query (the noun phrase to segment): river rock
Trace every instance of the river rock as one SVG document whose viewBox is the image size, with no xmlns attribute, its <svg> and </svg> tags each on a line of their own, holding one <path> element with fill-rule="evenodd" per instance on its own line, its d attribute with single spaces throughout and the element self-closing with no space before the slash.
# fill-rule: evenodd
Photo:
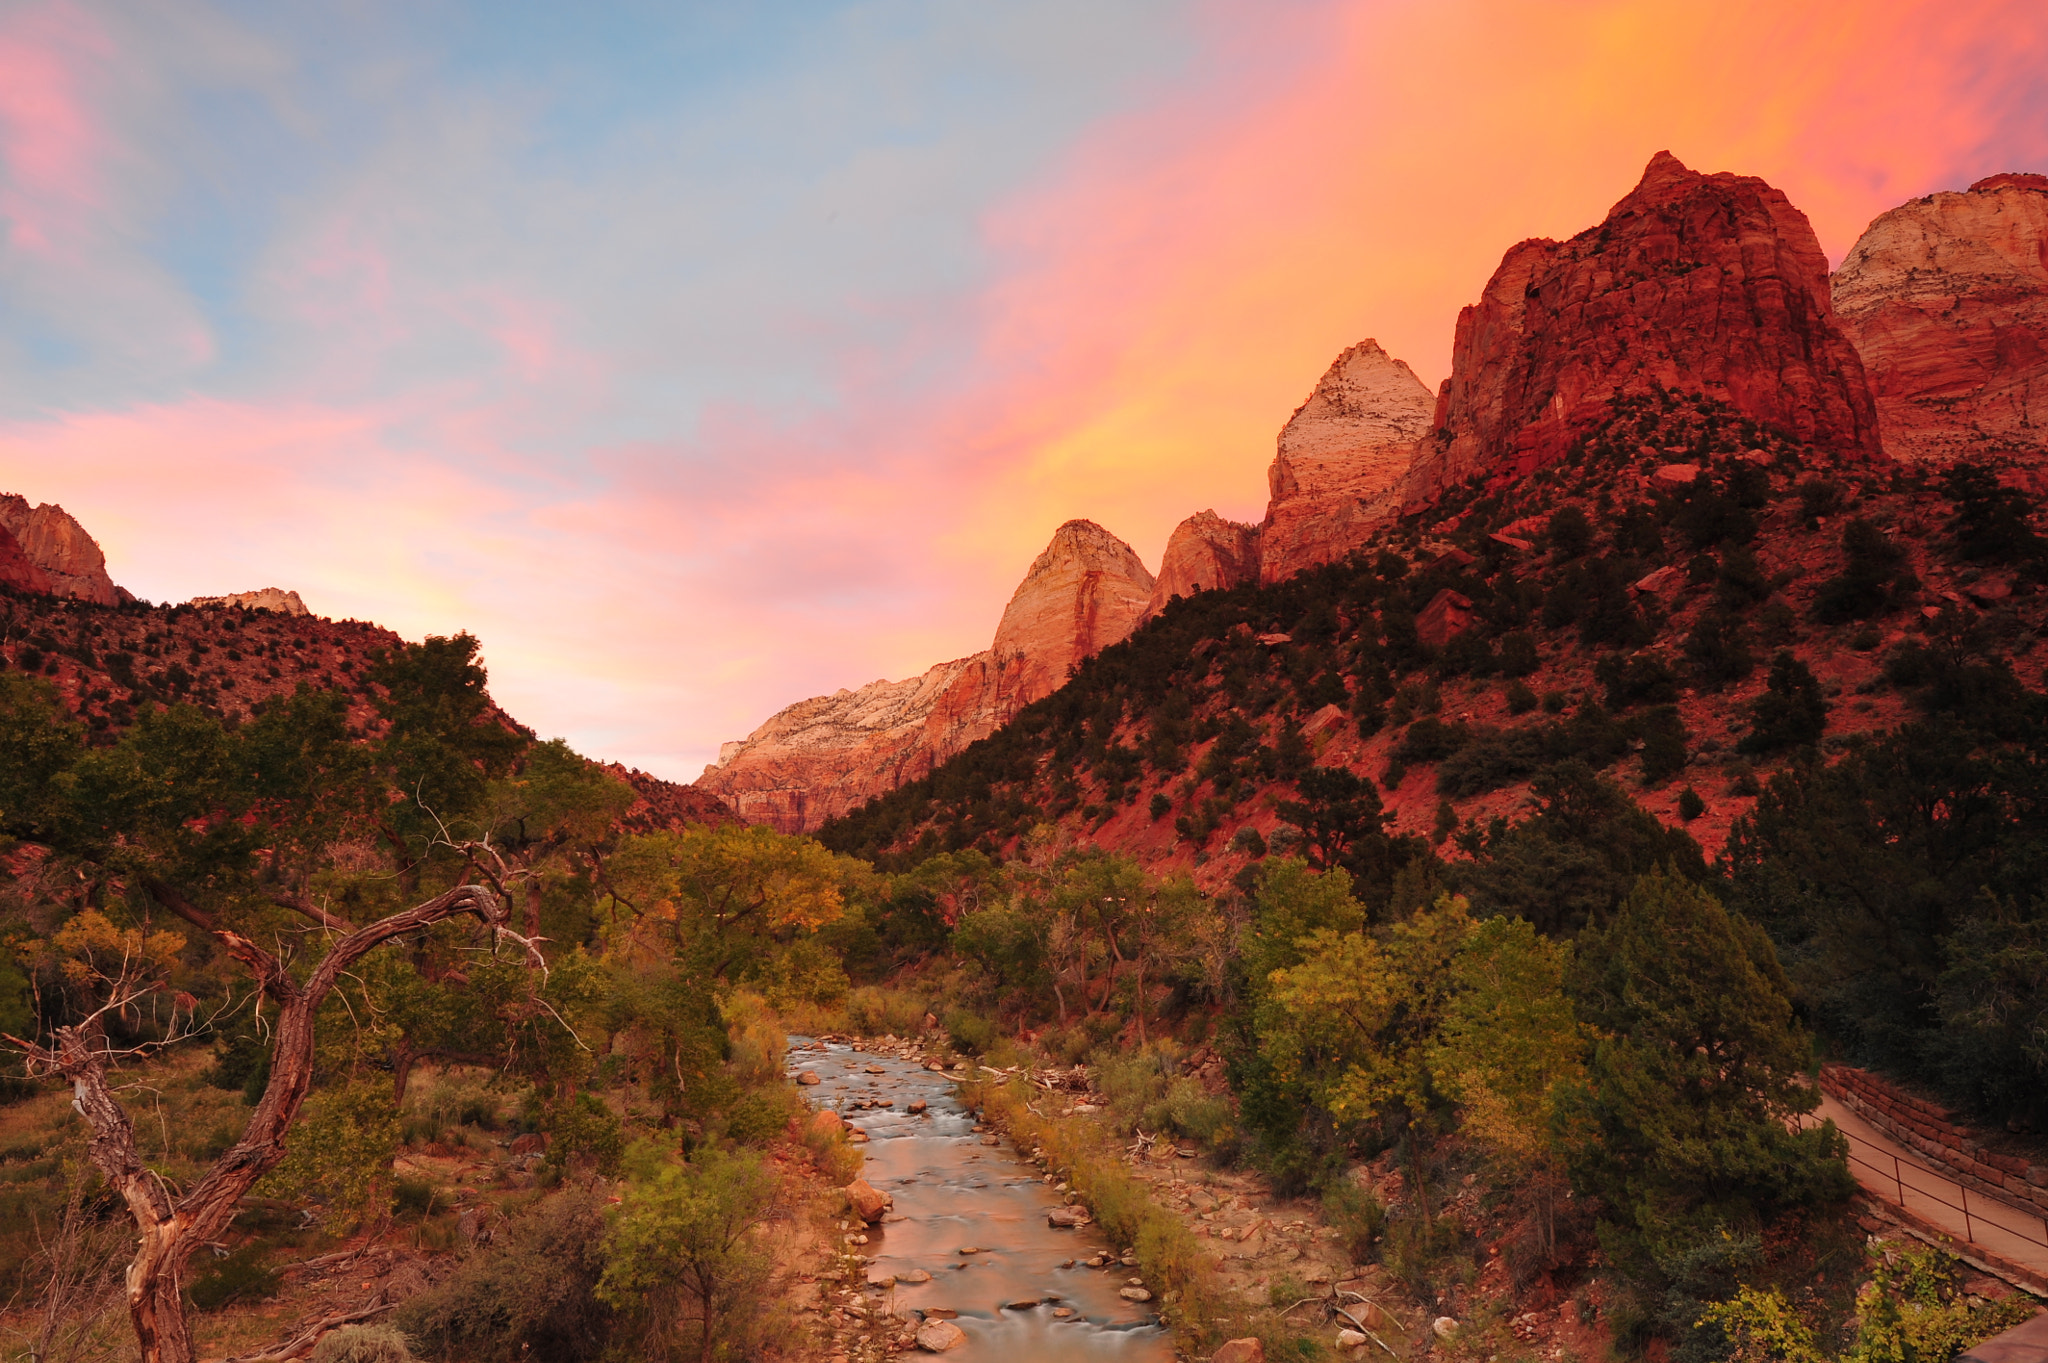
<svg viewBox="0 0 2048 1363">
<path fill-rule="evenodd" d="M 1210 1363 L 1266 1363 L 1262 1341 L 1254 1336 L 1227 1341 L 1211 1356 Z"/>
<path fill-rule="evenodd" d="M 878 1221 L 893 1201 L 890 1196 L 874 1188 L 863 1179 L 856 1179 L 845 1188 L 850 1208 L 864 1221 L 871 1223 Z"/>
<path fill-rule="evenodd" d="M 811 1136 L 819 1138 L 828 1138 L 845 1130 L 846 1124 L 838 1113 L 830 1109 L 823 1109 L 814 1114 L 808 1124 L 808 1131 Z"/>
<path fill-rule="evenodd" d="M 847 1139 L 850 1143 L 859 1144 L 868 1142 L 870 1138 L 867 1132 L 858 1128 L 848 1128 Z"/>
<path fill-rule="evenodd" d="M 1086 1209 L 1078 1206 L 1067 1206 L 1051 1209 L 1048 1213 L 1048 1223 L 1053 1228 L 1073 1229 L 1088 1224 L 1091 1218 Z"/>
<path fill-rule="evenodd" d="M 865 1281 L 868 1286 L 886 1289 L 895 1286 L 899 1280 L 896 1276 L 878 1265 L 870 1264 L 866 1269 Z"/>
<path fill-rule="evenodd" d="M 1433 1334 L 1440 1339 L 1448 1339 L 1457 1332 L 1458 1323 L 1454 1318 L 1447 1316 L 1439 1316 L 1432 1322 L 1431 1329 Z"/>
<path fill-rule="evenodd" d="M 998 1146 L 1000 1143 L 1000 1136 L 993 1134 L 982 1136 L 980 1144 L 984 1146 Z"/>
<path fill-rule="evenodd" d="M 932 1281 L 932 1275 L 927 1271 L 920 1269 L 910 1269 L 898 1275 L 897 1281 L 902 1284 L 919 1285 Z"/>
<path fill-rule="evenodd" d="M 1346 1329 L 1339 1331 L 1336 1340 L 1337 1348 L 1344 1350 L 1351 1350 L 1361 1348 L 1368 1343 L 1368 1336 L 1356 1330 Z"/>
<path fill-rule="evenodd" d="M 816 1071 L 806 1070 L 799 1073 L 796 1078 L 796 1082 L 800 1085 L 809 1086 L 821 1085 L 822 1079 Z"/>
<path fill-rule="evenodd" d="M 1019 1299 L 1006 1303 L 1003 1309 L 1014 1311 L 1034 1310 L 1041 1304 L 1037 1298 Z"/>
<path fill-rule="evenodd" d="M 965 1343 L 967 1339 L 965 1332 L 948 1320 L 929 1320 L 918 1329 L 915 1335 L 917 1347 L 925 1351 L 935 1353 L 944 1352 Z"/>
<path fill-rule="evenodd" d="M 1152 1299 L 1152 1295 L 1147 1289 L 1140 1287 L 1127 1287 L 1119 1290 L 1119 1296 L 1124 1299 L 1136 1303 L 1148 1302 Z"/>
</svg>

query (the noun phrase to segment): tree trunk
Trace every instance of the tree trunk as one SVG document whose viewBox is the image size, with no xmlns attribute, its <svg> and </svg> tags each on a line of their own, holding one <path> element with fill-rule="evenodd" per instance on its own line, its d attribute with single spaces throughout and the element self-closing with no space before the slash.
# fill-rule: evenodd
<svg viewBox="0 0 2048 1363">
<path fill-rule="evenodd" d="M 285 1139 L 311 1087 L 315 1014 L 342 972 L 383 942 L 460 914 L 473 914 L 500 935 L 517 938 L 503 928 L 507 910 L 482 887 L 463 886 L 349 934 L 334 945 L 301 986 L 272 955 L 241 934 L 221 927 L 168 885 L 148 883 L 153 898 L 212 935 L 253 973 L 279 1009 L 269 1082 L 242 1135 L 182 1197 L 173 1202 L 166 1182 L 141 1161 L 131 1121 L 108 1085 L 109 1051 L 95 1015 L 84 1024 L 56 1030 L 53 1048 L 19 1041 L 33 1072 L 62 1075 L 74 1088 L 73 1104 L 89 1125 L 88 1157 L 127 1205 L 139 1228 L 138 1249 L 126 1272 L 126 1295 L 143 1363 L 194 1363 L 195 1353 L 182 1299 L 182 1273 L 193 1250 L 225 1233 L 251 1186 L 286 1156 Z"/>
</svg>

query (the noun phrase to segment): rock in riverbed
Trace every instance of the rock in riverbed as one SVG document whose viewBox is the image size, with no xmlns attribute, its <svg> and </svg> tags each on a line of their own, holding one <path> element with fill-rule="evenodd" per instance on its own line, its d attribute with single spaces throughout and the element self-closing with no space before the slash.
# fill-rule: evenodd
<svg viewBox="0 0 2048 1363">
<path fill-rule="evenodd" d="M 916 1345 L 925 1352 L 939 1353 L 949 1350 L 966 1342 L 967 1336 L 961 1328 L 945 1320 L 930 1320 L 920 1327 L 915 1336 Z"/>
</svg>

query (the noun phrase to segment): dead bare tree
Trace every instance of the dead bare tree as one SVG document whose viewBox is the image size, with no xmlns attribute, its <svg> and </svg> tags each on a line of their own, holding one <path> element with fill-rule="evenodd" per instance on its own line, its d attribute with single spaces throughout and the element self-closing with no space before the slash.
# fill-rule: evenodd
<svg viewBox="0 0 2048 1363">
<path fill-rule="evenodd" d="M 250 1187 L 286 1156 L 285 1139 L 312 1086 L 316 1014 L 342 975 L 374 948 L 461 915 L 476 917 L 494 939 L 517 944 L 530 964 L 541 964 L 535 944 L 508 928 L 509 905 L 488 888 L 465 884 L 361 928 L 322 912 L 312 915 L 332 932 L 345 928 L 301 984 L 278 957 L 242 934 L 221 925 L 165 882 L 146 880 L 152 899 L 215 939 L 253 974 L 258 987 L 276 1006 L 271 1077 L 241 1137 L 190 1189 L 181 1193 L 143 1163 L 128 1114 L 118 1101 L 108 1075 L 119 1054 L 109 1046 L 100 1018 L 133 1002 L 136 992 L 120 990 L 84 1022 L 54 1029 L 47 1044 L 8 1036 L 6 1040 L 23 1051 L 32 1074 L 62 1077 L 73 1086 L 73 1105 L 88 1122 L 88 1157 L 124 1200 L 141 1234 L 125 1276 L 126 1299 L 144 1363 L 194 1363 L 194 1348 L 183 1305 L 182 1278 L 189 1255 L 227 1230 Z"/>
</svg>

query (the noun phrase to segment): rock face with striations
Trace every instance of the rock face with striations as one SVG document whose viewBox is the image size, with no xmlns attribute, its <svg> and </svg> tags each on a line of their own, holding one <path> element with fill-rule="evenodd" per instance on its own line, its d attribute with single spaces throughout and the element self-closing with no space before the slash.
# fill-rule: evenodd
<svg viewBox="0 0 2048 1363">
<path fill-rule="evenodd" d="M 1804 442 L 1850 457 L 1880 457 L 1876 412 L 1858 353 L 1833 314 L 1826 259 L 1808 221 L 1780 192 L 1756 177 L 1695 173 L 1668 153 L 1656 155 L 1638 184 L 1599 225 L 1565 242 L 1530 240 L 1510 250 L 1478 303 L 1461 311 L 1449 377 L 1438 397 L 1432 437 L 1421 445 L 1404 487 L 1408 506 L 1424 504 L 1474 473 L 1524 475 L 1561 457 L 1577 436 L 1603 416 L 1608 398 L 1666 387 L 1705 394 Z"/>
<path fill-rule="evenodd" d="M 935 666 L 907 681 L 883 681 L 796 703 L 777 713 L 746 739 L 723 745 L 719 758 L 694 784 L 724 799 L 743 819 L 792 833 L 812 831 L 829 819 L 919 776 L 1011 719 L 1019 709 L 1064 684 L 1070 666 L 1127 636 L 1141 621 L 1154 581 L 1130 547 L 1092 522 L 1076 520 L 1061 526 L 1015 592 L 1001 619 L 991 650 Z"/>
<path fill-rule="evenodd" d="M 1361 543 L 1369 527 L 1399 507 L 1396 496 L 1420 440 L 1431 431 L 1436 400 L 1406 363 L 1390 356 L 1370 338 L 1342 352 L 1279 434 L 1277 454 L 1268 474 L 1270 503 L 1260 534 L 1260 580 L 1273 584 L 1309 567 L 1339 559 Z"/>
<path fill-rule="evenodd" d="M 1886 452 L 1900 460 L 1944 459 L 1997 451 L 2041 451 L 2048 446 L 2048 175 L 2007 173 L 1978 181 L 1963 193 L 1942 192 L 1909 202 L 1876 218 L 1851 250 L 1833 280 L 1834 309 L 1861 353 L 1875 398 Z"/>
<path fill-rule="evenodd" d="M 1173 531 L 1164 550 L 1161 567 L 1144 614 L 1147 619 L 1159 614 L 1174 597 L 1189 597 L 1201 591 L 1232 587 L 1258 580 L 1260 569 L 1260 527 L 1225 520 L 1208 509 L 1182 521 Z"/>
<path fill-rule="evenodd" d="M 16 541 L 23 556 L 43 574 L 49 585 L 39 588 L 23 585 L 25 590 L 42 590 L 107 606 L 116 605 L 127 595 L 110 580 L 100 546 L 75 519 L 54 503 L 32 506 L 19 494 L 0 494 L 0 525 Z"/>
<path fill-rule="evenodd" d="M 1070 666 L 1127 637 L 1143 617 L 1155 584 L 1152 576 L 1128 545 L 1093 522 L 1073 519 L 1060 526 L 1046 550 L 1037 558 L 1005 609 L 991 649 L 998 661 L 1022 658 L 1021 685 L 1035 700 L 1064 684 Z"/>
</svg>

